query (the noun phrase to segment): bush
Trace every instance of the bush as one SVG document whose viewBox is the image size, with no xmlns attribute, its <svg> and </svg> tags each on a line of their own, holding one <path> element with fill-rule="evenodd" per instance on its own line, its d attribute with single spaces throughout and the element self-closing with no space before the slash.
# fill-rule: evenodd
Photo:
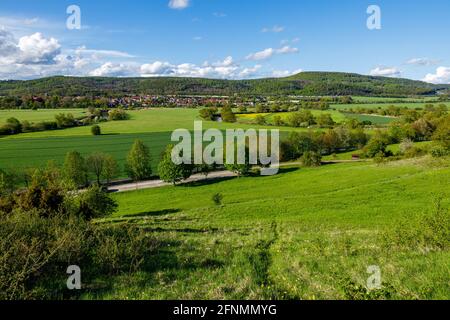
<svg viewBox="0 0 450 320">
<path fill-rule="evenodd" d="M 101 187 L 94 185 L 85 191 L 80 193 L 77 198 L 78 206 L 78 216 L 80 216 L 87 220 L 90 220 L 94 218 L 98 218 L 109 215 L 115 212 L 118 206 L 116 202 L 111 198 L 109 196 Z"/>
<path fill-rule="evenodd" d="M 222 204 L 223 196 L 222 194 L 218 193 L 217 193 L 212 196 L 212 200 L 215 205 L 220 206 Z"/>
<path fill-rule="evenodd" d="M 302 157 L 302 162 L 304 166 L 309 167 L 316 167 L 320 166 L 322 161 L 322 157 L 320 153 L 311 151 L 308 151 L 304 153 Z"/>
<path fill-rule="evenodd" d="M 92 135 L 97 136 L 101 135 L 101 127 L 97 125 L 95 125 L 91 127 L 91 131 Z"/>
<path fill-rule="evenodd" d="M 60 299 L 75 298 L 79 292 L 69 292 L 66 287 L 67 276 L 66 271 L 68 266 L 77 265 L 81 267 L 83 284 L 88 283 L 94 279 L 124 272 L 134 272 L 138 271 L 158 246 L 158 242 L 136 227 L 122 226 L 113 227 L 108 225 L 98 224 L 92 224 L 79 217 L 71 216 L 67 217 L 59 215 L 44 219 L 33 211 L 25 212 L 18 211 L 12 215 L 0 220 L 0 300 L 14 299 L 18 300 L 31 299 Z"/>
<path fill-rule="evenodd" d="M 430 153 L 432 157 L 437 158 L 443 157 L 449 155 L 450 155 L 450 150 L 440 145 L 436 145 L 431 148 Z"/>
<path fill-rule="evenodd" d="M 129 114 L 124 111 L 124 110 L 119 108 L 119 109 L 110 110 L 109 113 L 109 120 L 114 121 L 119 121 L 128 120 L 129 118 Z"/>
<path fill-rule="evenodd" d="M 434 201 L 431 211 L 418 216 L 418 215 L 409 216 L 399 219 L 392 230 L 385 232 L 382 237 L 384 245 L 389 248 L 394 247 L 398 247 L 408 249 L 414 249 L 422 251 L 431 251 L 448 250 L 450 247 L 450 213 L 449 208 L 443 205 L 443 198 L 437 197 Z"/>
</svg>

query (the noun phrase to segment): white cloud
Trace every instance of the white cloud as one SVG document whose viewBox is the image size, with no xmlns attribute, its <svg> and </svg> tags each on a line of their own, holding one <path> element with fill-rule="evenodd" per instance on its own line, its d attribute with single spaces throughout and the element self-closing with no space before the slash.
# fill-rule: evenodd
<svg viewBox="0 0 450 320">
<path fill-rule="evenodd" d="M 283 32 L 285 29 L 285 27 L 276 25 L 270 28 L 266 27 L 261 30 L 261 32 L 266 33 L 270 32 L 277 33 Z"/>
<path fill-rule="evenodd" d="M 245 78 L 253 76 L 261 67 L 260 65 L 250 68 L 242 68 L 239 64 L 235 63 L 232 57 L 228 56 L 222 61 L 218 61 L 213 63 L 205 62 L 203 64 L 199 65 L 191 63 L 173 64 L 166 62 L 157 61 L 152 63 L 141 65 L 140 72 L 141 76 L 146 77 L 171 76 L 178 77 L 198 77 L 230 79 Z"/>
<path fill-rule="evenodd" d="M 239 74 L 240 78 L 248 78 L 256 76 L 258 71 L 263 67 L 260 65 L 255 65 L 254 67 L 246 68 L 243 69 Z"/>
<path fill-rule="evenodd" d="M 120 77 L 132 76 L 132 75 L 136 74 L 137 70 L 134 66 L 125 64 L 119 63 L 106 62 L 98 68 L 95 69 L 90 72 L 89 75 L 97 77 L 109 76 Z"/>
<path fill-rule="evenodd" d="M 140 68 L 140 72 L 142 76 L 163 75 L 169 75 L 173 73 L 173 67 L 175 67 L 170 64 L 171 63 L 165 62 L 156 61 L 156 62 L 148 64 L 143 64 Z"/>
<path fill-rule="evenodd" d="M 276 49 L 276 53 L 280 54 L 284 54 L 295 53 L 299 52 L 299 49 L 297 48 L 293 48 L 289 46 L 285 46 L 281 48 L 277 50 Z"/>
<path fill-rule="evenodd" d="M 169 3 L 169 7 L 172 9 L 176 9 L 181 10 L 187 8 L 189 5 L 190 0 L 170 0 Z"/>
<path fill-rule="evenodd" d="M 450 84 L 450 67 L 444 67 L 442 66 L 437 68 L 436 73 L 432 74 L 427 74 L 423 80 L 423 81 L 431 83 L 440 84 Z"/>
<path fill-rule="evenodd" d="M 254 53 L 250 54 L 245 58 L 248 60 L 253 60 L 257 61 L 260 60 L 264 60 L 268 59 L 274 55 L 275 51 L 273 48 L 268 48 L 261 51 Z"/>
<path fill-rule="evenodd" d="M 21 52 L 19 58 L 21 63 L 30 64 L 32 63 L 37 64 L 44 64 L 53 63 L 55 58 L 60 52 L 61 47 L 58 41 L 54 38 L 47 39 L 40 33 L 34 33 L 33 35 L 21 37 L 19 40 L 18 46 Z"/>
<path fill-rule="evenodd" d="M 289 46 L 285 46 L 281 48 L 280 49 L 268 48 L 258 52 L 250 54 L 245 58 L 248 60 L 252 60 L 257 61 L 266 60 L 270 58 L 276 54 L 287 54 L 300 52 L 298 48 L 293 48 Z"/>
<path fill-rule="evenodd" d="M 304 70 L 300 69 L 298 69 L 293 71 L 283 70 L 275 70 L 272 72 L 272 76 L 276 78 L 285 77 L 291 76 L 302 72 Z"/>
<path fill-rule="evenodd" d="M 93 58 L 109 57 L 114 58 L 132 58 L 136 57 L 126 52 L 119 51 L 113 50 L 102 50 L 88 49 L 84 46 L 77 48 L 76 51 L 79 54 L 88 54 L 93 56 Z"/>
<path fill-rule="evenodd" d="M 435 60 L 427 58 L 414 58 L 407 61 L 406 64 L 412 65 L 425 66 L 435 65 L 440 62 L 438 61 L 440 60 Z"/>
<path fill-rule="evenodd" d="M 375 76 L 394 77 L 400 77 L 401 75 L 401 71 L 395 67 L 387 67 L 381 66 L 371 70 L 370 73 L 371 76 Z"/>
<path fill-rule="evenodd" d="M 195 41 L 199 41 L 203 40 L 203 37 L 199 36 L 197 36 L 192 39 Z"/>
</svg>

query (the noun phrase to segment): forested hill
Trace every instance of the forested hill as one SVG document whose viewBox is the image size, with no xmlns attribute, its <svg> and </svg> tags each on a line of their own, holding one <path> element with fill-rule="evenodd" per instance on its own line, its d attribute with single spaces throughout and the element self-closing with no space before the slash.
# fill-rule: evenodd
<svg viewBox="0 0 450 320">
<path fill-rule="evenodd" d="M 155 78 L 125 78 L 65 77 L 61 76 L 23 81 L 0 81 L 0 95 L 20 96 L 29 95 L 91 96 L 108 96 L 141 95 L 149 94 L 154 95 L 231 95 L 235 94 L 246 95 L 353 95 L 364 96 L 395 96 L 428 95 L 436 94 L 439 90 L 450 90 L 450 85 L 434 85 L 423 82 L 397 78 L 377 77 L 346 73 L 318 72 L 303 72 L 287 78 L 272 78 L 252 80 L 222 80 L 191 78 L 171 78 L 167 77 Z"/>
</svg>

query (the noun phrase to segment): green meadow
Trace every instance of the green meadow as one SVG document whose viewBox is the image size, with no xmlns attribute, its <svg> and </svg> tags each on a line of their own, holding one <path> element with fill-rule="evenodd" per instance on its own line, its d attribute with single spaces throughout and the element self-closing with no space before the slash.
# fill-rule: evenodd
<svg viewBox="0 0 450 320">
<path fill-rule="evenodd" d="M 343 111 L 351 109 L 355 110 L 359 108 L 372 109 L 386 109 L 392 105 L 398 107 L 402 108 L 415 109 L 424 109 L 427 104 L 432 104 L 436 106 L 442 104 L 443 104 L 450 108 L 450 102 L 439 102 L 415 102 L 399 103 L 395 102 L 391 103 L 365 103 L 343 104 L 334 104 L 329 107 L 339 111 Z"/>
<path fill-rule="evenodd" d="M 97 151 L 113 155 L 119 163 L 122 168 L 128 151 L 136 139 L 141 139 L 149 146 L 155 170 L 161 153 L 169 142 L 172 132 L 177 129 L 184 129 L 193 130 L 195 121 L 201 120 L 198 116 L 198 109 L 152 109 L 148 110 L 130 111 L 131 119 L 124 121 L 108 121 L 100 124 L 102 136 L 92 136 L 90 126 L 70 128 L 69 129 L 26 133 L 8 136 L 0 138 L 0 168 L 13 168 L 20 171 L 29 167 L 43 166 L 51 160 L 58 164 L 62 163 L 67 152 L 76 150 L 84 155 Z M 222 123 L 207 121 L 203 121 L 203 129 L 216 128 L 220 130 L 243 128 L 272 129 L 277 128 L 272 126 L 260 126 L 238 123 Z M 31 118 L 37 119 L 39 115 L 34 115 L 31 110 L 30 113 L 23 113 Z M 54 111 L 45 113 L 50 121 Z M 291 131 L 291 128 L 281 127 L 281 131 Z M 18 112 L 16 116 L 19 120 L 22 113 Z M 307 129 L 298 128 L 297 131 L 303 131 Z M 14 115 L 16 110 L 8 115 Z"/>
<path fill-rule="evenodd" d="M 377 165 L 370 162 L 328 165 L 318 168 L 285 168 L 276 176 L 238 178 L 131 192 L 113 195 L 119 204 L 119 211 L 112 217 L 97 221 L 102 224 L 137 225 L 156 237 L 161 243 L 145 272 L 114 277 L 113 279 L 99 279 L 92 286 L 100 286 L 103 290 L 86 293 L 83 298 L 90 299 L 295 299 L 448 299 L 450 290 L 448 279 L 450 254 L 446 251 L 429 249 L 425 250 L 407 241 L 407 229 L 397 229 L 421 217 L 432 214 L 433 206 L 440 197 L 440 205 L 447 207 L 450 203 L 448 183 L 450 175 L 449 159 L 420 158 Z M 368 277 L 367 267 L 377 265 L 381 271 L 383 289 L 375 296 L 364 288 Z M 217 192 L 223 195 L 223 205 L 215 205 L 210 198 Z M 417 224 L 414 230 L 425 230 L 427 226 Z M 400 232 L 405 239 L 395 237 Z"/>
<path fill-rule="evenodd" d="M 59 109 L 55 110 L 49 109 L 42 109 L 38 110 L 0 110 L 0 125 L 3 125 L 7 119 L 12 117 L 16 118 L 20 121 L 38 122 L 47 121 L 51 121 L 55 120 L 55 115 L 62 113 L 70 113 L 74 115 L 74 117 L 79 117 L 85 115 L 86 111 L 82 109 Z"/>
</svg>

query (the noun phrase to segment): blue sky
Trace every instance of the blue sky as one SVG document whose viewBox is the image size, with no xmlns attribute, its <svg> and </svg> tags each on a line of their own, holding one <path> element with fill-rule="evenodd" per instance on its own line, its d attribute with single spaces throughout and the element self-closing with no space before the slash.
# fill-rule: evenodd
<svg viewBox="0 0 450 320">
<path fill-rule="evenodd" d="M 193 76 L 231 79 L 289 75 L 301 71 L 338 71 L 411 78 L 439 83 L 450 83 L 450 45 L 448 38 L 450 31 L 450 0 L 409 1 L 319 0 L 158 0 L 147 1 L 135 0 L 122 1 L 1 0 L 0 5 L 0 79 L 25 79 L 60 74 L 66 75 L 117 76 Z M 75 4 L 81 9 L 81 30 L 70 30 L 66 28 L 67 6 Z M 366 11 L 369 5 L 378 5 L 381 10 L 381 30 L 369 30 L 365 24 L 369 16 Z"/>
</svg>

